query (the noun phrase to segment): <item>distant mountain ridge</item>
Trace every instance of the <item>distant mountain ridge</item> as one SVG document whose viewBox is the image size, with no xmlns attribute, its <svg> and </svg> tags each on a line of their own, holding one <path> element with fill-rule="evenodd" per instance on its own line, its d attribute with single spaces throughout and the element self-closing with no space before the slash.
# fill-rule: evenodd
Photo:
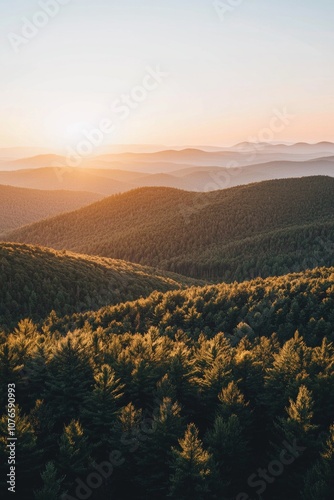
<svg viewBox="0 0 334 500">
<path fill-rule="evenodd" d="M 89 167 L 40 167 L 11 171 L 0 171 L 0 184 L 4 184 L 35 189 L 44 189 L 48 190 L 61 189 L 76 191 L 92 191 L 105 196 L 125 192 L 138 187 L 154 186 L 159 187 L 171 187 L 191 191 L 210 191 L 267 180 L 316 175 L 327 175 L 334 176 L 334 155 L 317 158 L 295 154 L 292 161 L 289 155 L 279 155 L 280 159 L 273 160 L 279 156 L 270 153 L 258 158 L 262 162 L 244 166 L 245 158 L 243 154 L 243 163 L 235 161 L 228 167 L 214 166 L 208 162 L 202 165 L 187 163 L 174 163 L 170 161 L 137 161 L 125 163 L 94 160 Z M 225 163 L 231 163 L 229 158 Z"/>
<path fill-rule="evenodd" d="M 304 143 L 298 143 L 289 145 L 285 144 L 253 143 L 246 142 L 230 147 L 207 147 L 202 149 L 198 147 L 183 147 L 162 149 L 150 148 L 146 150 L 142 148 L 135 148 L 132 152 L 130 145 L 128 150 L 114 150 L 109 152 L 107 148 L 95 148 L 93 156 L 81 157 L 72 155 L 68 157 L 65 155 L 44 153 L 31 156 L 15 158 L 7 157 L 4 149 L 4 157 L 0 162 L 0 170 L 7 170 L 50 167 L 74 167 L 99 168 L 104 163 L 111 165 L 117 163 L 128 164 L 127 169 L 131 170 L 131 164 L 138 163 L 157 163 L 162 162 L 183 163 L 195 166 L 217 166 L 228 167 L 227 162 L 237 161 L 239 166 L 244 166 L 271 161 L 284 160 L 294 161 L 294 155 L 302 155 L 303 159 L 334 155 L 334 144 L 329 142 L 322 142 L 314 144 Z"/>
<path fill-rule="evenodd" d="M 57 191 L 46 191 L 8 186 L 0 185 L 0 234 L 6 231 L 13 230 L 21 226 L 29 224 L 58 214 L 74 210 L 90 204 L 101 199 L 103 196 L 97 193 L 83 192 L 73 192 L 61 190 Z"/>
<path fill-rule="evenodd" d="M 298 271 L 310 267 L 334 265 L 334 178 L 318 176 L 298 179 L 276 180 L 205 193 L 194 193 L 168 188 L 143 188 L 107 198 L 82 209 L 31 225 L 5 235 L 6 240 L 42 245 L 58 249 L 66 249 L 82 253 L 111 257 L 153 266 L 197 278 L 232 281 L 246 279 L 251 277 L 284 274 L 290 270 Z"/>
</svg>

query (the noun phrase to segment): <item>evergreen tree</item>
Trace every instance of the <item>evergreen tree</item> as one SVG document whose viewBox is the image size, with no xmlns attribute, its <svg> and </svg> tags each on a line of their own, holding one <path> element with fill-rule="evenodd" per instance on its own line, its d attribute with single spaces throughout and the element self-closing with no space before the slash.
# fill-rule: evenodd
<svg viewBox="0 0 334 500">
<path fill-rule="evenodd" d="M 302 338 L 297 331 L 293 338 L 287 341 L 280 350 L 274 357 L 273 366 L 269 367 L 265 378 L 266 391 L 264 395 L 265 402 L 269 409 L 271 417 L 273 417 L 282 412 L 289 399 L 293 396 L 300 385 L 308 379 L 307 368 L 310 362 L 311 353 L 309 349 Z"/>
<path fill-rule="evenodd" d="M 169 398 L 171 400 L 176 400 L 177 389 L 175 385 L 171 383 L 168 373 L 163 376 L 161 380 L 159 380 L 157 384 L 156 395 L 157 399 L 161 401 L 165 398 Z"/>
<path fill-rule="evenodd" d="M 313 443 L 312 436 L 313 432 L 317 427 L 312 423 L 314 402 L 311 393 L 305 385 L 301 385 L 299 389 L 297 397 L 295 401 L 292 399 L 289 400 L 289 405 L 286 409 L 287 417 L 278 417 L 276 426 L 288 440 L 298 439 L 302 443 L 309 447 Z"/>
<path fill-rule="evenodd" d="M 218 415 L 215 420 L 213 428 L 207 432 L 205 442 L 217 466 L 219 477 L 219 493 L 225 495 L 233 493 L 226 488 L 230 484 L 234 485 L 238 483 L 238 479 L 245 473 L 247 464 L 249 466 L 249 449 L 248 444 L 243 434 L 243 428 L 238 417 L 233 414 L 226 418 Z"/>
<path fill-rule="evenodd" d="M 181 408 L 177 403 L 173 403 L 170 398 L 165 397 L 161 402 L 159 406 L 153 414 L 150 431 L 147 435 L 147 440 L 143 441 L 142 445 L 136 454 L 136 467 L 138 482 L 143 500 L 147 498 L 165 499 L 168 493 L 170 468 L 169 470 L 169 464 L 171 457 L 171 448 L 176 445 L 183 432 L 183 422 L 181 416 Z"/>
<path fill-rule="evenodd" d="M 278 417 L 275 426 L 278 432 L 279 442 L 274 446 L 275 450 L 274 458 L 276 459 L 284 446 L 297 446 L 298 450 L 295 453 L 293 462 L 289 469 L 289 473 L 280 477 L 278 483 L 275 485 L 283 495 L 283 491 L 292 496 L 297 496 L 299 486 L 303 480 L 306 466 L 309 460 L 314 460 L 316 457 L 316 445 L 315 432 L 317 428 L 313 423 L 313 410 L 314 404 L 312 395 L 305 385 L 301 385 L 298 392 L 296 400 L 290 399 L 289 405 L 286 409 L 287 417 Z"/>
<path fill-rule="evenodd" d="M 45 383 L 47 375 L 47 365 L 50 358 L 50 349 L 45 340 L 44 334 L 36 338 L 37 345 L 27 360 L 25 366 L 25 373 L 27 378 L 29 389 L 29 397 L 34 401 L 40 398 L 41 393 L 43 393 L 45 389 Z"/>
<path fill-rule="evenodd" d="M 178 344 L 171 353 L 168 370 L 169 379 L 172 386 L 176 387 L 176 399 L 182 406 L 186 406 L 190 411 L 194 405 L 194 399 L 193 401 L 194 391 L 193 386 L 191 382 L 194 360 L 191 359 L 189 350 L 182 344 Z"/>
<path fill-rule="evenodd" d="M 100 372 L 95 375 L 93 391 L 88 393 L 84 401 L 84 407 L 82 411 L 82 420 L 86 425 L 87 431 L 94 445 L 95 453 L 97 457 L 102 453 L 106 453 L 111 435 L 112 428 L 116 421 L 116 416 L 120 399 L 123 395 L 122 390 L 124 386 L 120 384 L 120 380 L 116 379 L 115 372 L 111 369 L 109 365 L 103 365 Z"/>
<path fill-rule="evenodd" d="M 59 500 L 61 493 L 61 487 L 64 477 L 58 478 L 57 470 L 53 462 L 47 462 L 44 470 L 41 476 L 43 482 L 43 486 L 39 490 L 35 492 L 34 500 Z"/>
<path fill-rule="evenodd" d="M 55 430 L 55 424 L 56 422 L 52 407 L 44 400 L 37 399 L 29 415 L 29 420 L 33 427 L 38 440 L 43 446 L 45 457 L 49 458 L 55 455 L 58 449 L 57 439 L 58 441 L 58 434 Z"/>
<path fill-rule="evenodd" d="M 91 447 L 79 421 L 72 420 L 64 429 L 63 433 L 60 438 L 59 445 L 59 452 L 57 462 L 58 469 L 66 476 L 64 480 L 64 486 L 68 491 L 75 483 L 75 479 L 81 476 L 86 476 L 92 463 L 91 455 Z"/>
<path fill-rule="evenodd" d="M 170 480 L 170 497 L 179 500 L 205 500 L 211 497 L 211 477 L 213 474 L 213 464 L 211 455 L 204 449 L 201 441 L 198 436 L 198 430 L 192 422 L 188 426 L 183 439 L 178 440 L 181 449 L 172 448 L 171 468 L 172 472 Z"/>
<path fill-rule="evenodd" d="M 123 464 L 115 469 L 111 481 L 112 495 L 117 498 L 133 498 L 137 493 L 138 484 L 136 480 L 136 455 L 139 451 L 142 444 L 147 438 L 147 433 L 144 431 L 145 427 L 145 423 L 142 410 L 137 410 L 131 402 L 128 405 L 122 408 L 117 418 L 116 426 L 115 424 L 111 441 L 112 447 L 111 449 L 119 451 L 122 458 Z"/>
<path fill-rule="evenodd" d="M 223 388 L 218 397 L 219 401 L 218 410 L 218 414 L 224 419 L 228 419 L 232 414 L 236 415 L 239 419 L 240 425 L 244 428 L 248 428 L 251 424 L 253 420 L 252 413 L 249 407 L 249 403 L 245 401 L 244 397 L 235 381 L 231 381 L 227 386 L 228 387 Z"/>
<path fill-rule="evenodd" d="M 331 500 L 334 496 L 334 476 L 333 472 L 334 468 L 334 425 L 332 425 L 329 431 L 329 435 L 326 441 L 323 452 L 322 451 L 321 456 L 309 470 L 306 475 L 303 492 L 302 496 L 303 500 Z"/>
<path fill-rule="evenodd" d="M 49 402 L 53 409 L 55 415 L 61 423 L 70 421 L 79 417 L 81 409 L 87 396 L 94 382 L 93 373 L 90 363 L 89 353 L 86 351 L 84 343 L 69 334 L 66 339 L 60 341 L 60 344 L 48 366 L 46 381 L 45 397 Z"/>
</svg>

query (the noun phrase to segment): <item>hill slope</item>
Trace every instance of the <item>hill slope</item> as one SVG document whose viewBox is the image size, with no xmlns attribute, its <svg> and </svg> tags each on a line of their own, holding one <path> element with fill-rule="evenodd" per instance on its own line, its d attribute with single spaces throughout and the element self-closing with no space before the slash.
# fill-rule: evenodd
<svg viewBox="0 0 334 500">
<path fill-rule="evenodd" d="M 78 498 L 78 469 L 84 478 L 98 478 L 100 486 L 107 474 L 112 475 L 112 498 L 116 500 L 133 499 L 253 499 L 257 477 L 268 477 L 266 499 L 325 500 L 333 498 L 334 394 L 333 390 L 334 368 L 333 324 L 334 318 L 334 269 L 321 268 L 304 273 L 237 284 L 211 286 L 154 294 L 147 298 L 68 318 L 56 318 L 53 314 L 40 328 L 28 320 L 22 321 L 14 331 L 0 337 L 0 403 L 4 408 L 8 400 L 8 390 L 14 386 L 17 401 L 16 424 L 23 445 L 20 449 L 21 476 L 28 480 L 18 485 L 19 498 L 32 498 L 48 472 L 64 480 L 56 482 L 58 498 Z M 6 439 L 0 441 L 0 470 L 4 479 L 8 455 Z M 182 489 L 187 483 L 201 486 L 200 497 L 197 489 L 184 495 Z M 52 463 L 46 467 L 36 450 L 40 450 Z M 101 499 L 110 498 L 110 489 L 101 490 Z M 1 419 L 4 432 L 8 425 L 7 415 Z M 175 476 L 180 486 L 175 495 Z M 311 485 L 315 494 L 310 497 L 308 493 Z M 46 498 L 45 489 L 37 498 Z"/>
<path fill-rule="evenodd" d="M 95 309 L 110 303 L 116 303 L 146 295 L 155 290 L 165 291 L 192 284 L 192 280 L 178 276 L 118 260 L 91 257 L 69 253 L 61 253 L 48 249 L 24 245 L 0 244 L 0 325 L 9 326 L 26 316 L 30 316 L 37 320 L 45 317 L 53 310 L 60 314 L 89 309 Z"/>
<path fill-rule="evenodd" d="M 107 198 L 88 207 L 32 225 L 6 235 L 7 240 L 43 245 L 55 248 L 122 259 L 146 265 L 150 265 L 195 277 L 221 280 L 241 280 L 256 276 L 269 276 L 333 263 L 334 221 L 334 179 L 327 177 L 310 177 L 308 178 L 271 181 L 207 193 L 192 193 L 166 188 L 145 188 Z"/>
<path fill-rule="evenodd" d="M 300 494 L 307 469 L 314 467 L 314 456 L 322 450 L 326 439 L 329 449 L 333 442 L 328 440 L 328 429 L 333 421 L 333 376 L 334 268 L 319 268 L 312 271 L 275 278 L 229 285 L 224 284 L 162 294 L 156 293 L 146 299 L 105 309 L 96 313 L 82 315 L 62 324 L 62 320 L 45 326 L 53 331 L 62 327 L 68 339 L 99 339 L 109 345 L 105 349 L 106 355 L 117 376 L 125 386 L 125 394 L 136 407 L 148 409 L 165 395 L 180 403 L 183 416 L 197 425 L 205 439 L 206 434 L 213 426 L 217 450 L 221 450 L 224 443 L 228 441 L 231 451 L 239 442 L 240 433 L 235 434 L 223 422 L 238 415 L 240 426 L 248 428 L 251 449 L 247 473 L 240 474 L 241 453 L 237 450 L 234 469 L 221 469 L 220 483 L 222 476 L 230 481 L 231 471 L 236 470 L 233 492 L 217 498 L 238 498 L 241 476 L 246 484 L 256 464 L 269 463 L 280 451 L 284 440 L 288 437 L 290 444 L 294 440 L 315 454 L 305 454 L 307 460 L 300 464 L 298 474 L 286 483 L 280 484 L 268 497 L 277 500 L 283 498 L 306 500 L 307 496 Z M 311 436 L 298 424 L 305 415 L 313 425 Z M 80 328 L 74 334 L 68 332 L 68 326 Z M 323 477 L 313 470 L 312 480 Z M 140 473 L 134 465 L 131 478 Z M 328 475 L 328 484 L 332 484 L 332 475 Z M 159 440 L 155 446 L 161 448 Z"/>
<path fill-rule="evenodd" d="M 9 186 L 4 186 L 0 185 L 0 234 L 17 228 L 64 212 L 68 212 L 92 203 L 102 198 L 99 194 L 88 192 L 48 191 L 44 191 L 32 189 L 17 188 Z"/>
<path fill-rule="evenodd" d="M 263 279 L 259 278 L 240 283 L 209 285 L 162 293 L 156 292 L 144 299 L 102 308 L 95 312 L 88 312 L 57 320 L 57 326 L 64 330 L 76 328 L 88 321 L 94 331 L 99 327 L 105 328 L 108 333 L 145 333 L 152 327 L 158 328 L 159 332 L 172 336 L 182 329 L 190 338 L 197 338 L 201 331 L 211 337 L 222 331 L 235 343 L 245 336 L 253 339 L 259 336 L 269 337 L 275 332 L 281 342 L 292 338 L 296 330 L 311 344 L 320 344 L 325 335 L 334 341 L 333 323 L 334 319 L 334 268 L 318 268 L 300 273 L 293 273 L 282 276 Z"/>
</svg>

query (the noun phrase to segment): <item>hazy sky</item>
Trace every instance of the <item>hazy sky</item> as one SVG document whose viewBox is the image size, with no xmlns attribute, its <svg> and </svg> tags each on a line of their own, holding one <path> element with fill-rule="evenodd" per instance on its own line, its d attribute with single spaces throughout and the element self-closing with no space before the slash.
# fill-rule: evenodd
<svg viewBox="0 0 334 500">
<path fill-rule="evenodd" d="M 0 146 L 28 145 L 64 148 L 76 143 L 104 123 L 104 143 L 151 143 L 171 145 L 196 144 L 226 145 L 253 138 L 266 138 L 276 110 L 292 115 L 278 126 L 276 121 L 271 140 L 306 141 L 334 140 L 334 0 L 223 0 L 219 2 L 206 0 L 0 0 L 0 55 L 1 67 L 0 90 Z M 41 5 L 49 3 L 52 14 L 41 14 Z M 165 74 L 155 79 L 150 74 L 158 68 Z M 34 23 L 28 27 L 26 19 Z"/>
</svg>

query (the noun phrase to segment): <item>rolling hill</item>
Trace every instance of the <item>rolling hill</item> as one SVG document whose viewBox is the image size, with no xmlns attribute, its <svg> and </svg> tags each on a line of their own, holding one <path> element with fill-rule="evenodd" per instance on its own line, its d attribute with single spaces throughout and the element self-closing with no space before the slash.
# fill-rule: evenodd
<svg viewBox="0 0 334 500">
<path fill-rule="evenodd" d="M 66 249 L 82 253 L 122 259 L 156 267 L 194 277 L 222 281 L 241 280 L 257 276 L 270 276 L 334 263 L 334 178 L 317 176 L 293 179 L 270 181 L 206 193 L 193 193 L 167 188 L 143 188 L 110 197 L 82 209 L 31 225 L 4 235 L 6 240 L 47 246 L 58 249 Z"/>
<path fill-rule="evenodd" d="M 104 307 L 97 311 L 90 311 L 56 319 L 57 325 L 63 332 L 78 328 L 87 321 L 93 332 L 102 327 L 108 334 L 115 333 L 120 334 L 128 332 L 144 334 L 152 328 L 158 328 L 160 333 L 165 332 L 172 338 L 180 329 L 191 339 L 197 339 L 201 331 L 210 338 L 222 331 L 234 345 L 244 337 L 252 340 L 256 337 L 276 335 L 281 343 L 292 338 L 296 330 L 312 345 L 320 345 L 324 336 L 334 341 L 333 323 L 334 319 L 334 268 L 317 268 L 299 273 L 292 273 L 278 277 L 261 278 L 239 283 L 196 286 L 184 290 L 172 291 L 164 293 L 156 292 L 144 299 Z"/>
<path fill-rule="evenodd" d="M 39 490 L 36 500 L 47 498 L 50 491 L 56 491 L 54 498 L 78 498 L 79 486 L 78 477 L 95 478 L 88 485 L 102 484 L 102 478 L 111 476 L 112 496 L 115 500 L 153 498 L 159 500 L 170 498 L 177 472 L 181 486 L 173 499 L 218 499 L 255 498 L 253 485 L 248 479 L 257 477 L 254 472 L 270 474 L 265 497 L 275 500 L 330 500 L 333 496 L 333 454 L 334 436 L 333 415 L 334 403 L 333 382 L 334 268 L 318 268 L 311 271 L 263 280 L 191 288 L 163 293 L 155 292 L 146 298 L 67 317 L 49 316 L 43 324 L 37 325 L 26 318 L 13 330 L 0 335 L 0 405 L 7 406 L 9 388 L 15 387 L 17 432 L 20 437 L 20 473 L 27 481 L 18 483 L 17 492 L 20 498 L 34 498 L 34 491 Z M 8 439 L 0 441 L 0 462 L 1 478 L 5 478 Z M 201 484 L 200 497 L 197 489 L 183 496 L 184 473 L 189 484 Z M 8 414 L 1 421 L 3 436 L 8 428 Z M 288 466 L 284 474 L 277 475 L 277 464 L 284 464 Z M 42 452 L 50 460 L 46 465 L 41 459 Z M 309 487 L 314 487 L 315 496 L 308 496 Z M 111 497 L 109 489 L 102 498 Z"/>
<path fill-rule="evenodd" d="M 48 249 L 26 245 L 8 244 L 0 244 L 0 326 L 8 327 L 16 323 L 23 318 L 29 316 L 38 321 L 46 316 L 53 310 L 60 315 L 72 312 L 98 308 L 103 305 L 121 302 L 148 295 L 155 290 L 167 291 L 185 286 L 191 285 L 195 282 L 190 279 L 161 271 L 118 260 L 91 257 L 65 252 L 58 252 Z"/>
<path fill-rule="evenodd" d="M 0 185 L 0 234 L 20 227 L 61 213 L 68 212 L 92 203 L 102 198 L 104 196 L 95 193 L 87 192 L 71 192 L 62 190 L 56 191 L 46 191 L 13 187 L 11 186 Z"/>
</svg>

